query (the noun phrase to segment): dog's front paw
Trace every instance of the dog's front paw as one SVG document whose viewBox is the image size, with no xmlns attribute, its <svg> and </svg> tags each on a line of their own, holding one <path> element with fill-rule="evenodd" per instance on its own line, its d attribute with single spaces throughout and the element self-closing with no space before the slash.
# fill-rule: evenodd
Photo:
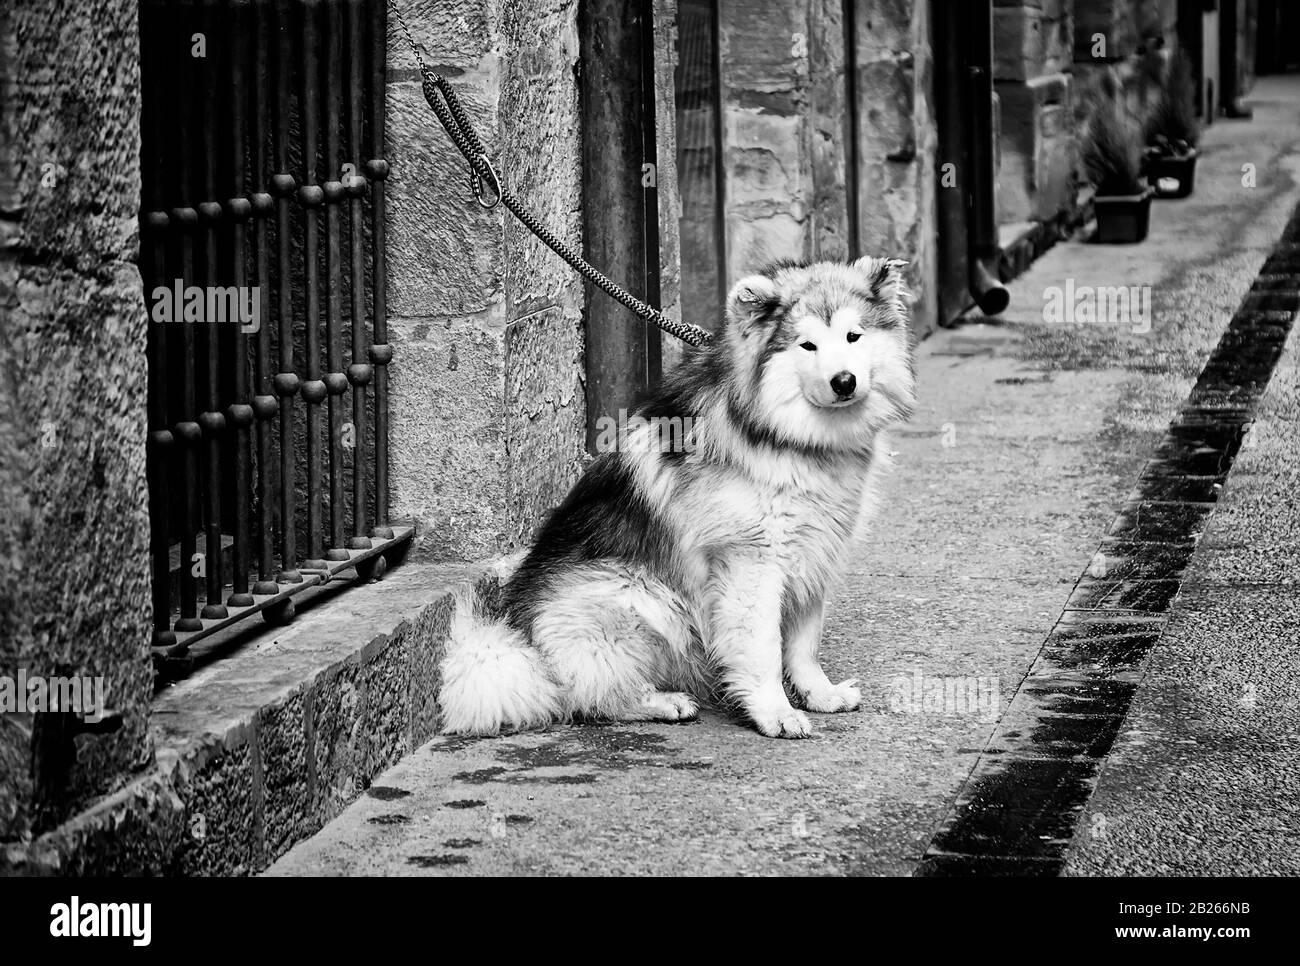
<svg viewBox="0 0 1300 966">
<path fill-rule="evenodd" d="M 807 738 L 813 734 L 813 728 L 810 720 L 806 714 L 791 707 L 787 706 L 779 709 L 751 712 L 751 716 L 758 731 L 767 737 L 782 738 Z"/>
<path fill-rule="evenodd" d="M 815 687 L 802 692 L 803 703 L 808 710 L 821 713 L 833 713 L 857 710 L 861 703 L 861 691 L 856 687 L 857 679 L 853 678 L 832 686 L 828 681 L 823 687 Z"/>
</svg>

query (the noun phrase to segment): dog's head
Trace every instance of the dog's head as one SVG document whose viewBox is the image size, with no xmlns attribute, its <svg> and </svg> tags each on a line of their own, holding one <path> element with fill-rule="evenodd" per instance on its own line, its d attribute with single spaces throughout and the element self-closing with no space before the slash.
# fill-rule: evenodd
<svg viewBox="0 0 1300 966">
<path fill-rule="evenodd" d="M 915 401 L 911 341 L 901 260 L 867 257 L 848 264 L 824 262 L 807 265 L 784 265 L 741 279 L 729 292 L 724 341 L 738 379 L 739 405 L 762 421 L 764 429 L 788 441 L 836 448 L 856 446 L 883 427 L 910 417 Z"/>
</svg>

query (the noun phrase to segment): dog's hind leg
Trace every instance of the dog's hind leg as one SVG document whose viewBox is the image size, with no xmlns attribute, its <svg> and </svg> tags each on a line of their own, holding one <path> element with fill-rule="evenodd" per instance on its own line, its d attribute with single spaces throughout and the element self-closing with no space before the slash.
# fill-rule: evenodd
<svg viewBox="0 0 1300 966">
<path fill-rule="evenodd" d="M 564 695 L 568 715 L 593 719 L 631 721 L 647 720 L 676 721 L 694 719 L 698 714 L 698 705 L 693 696 L 684 692 L 658 690 L 659 675 L 654 672 L 659 662 L 649 653 L 655 646 L 654 636 L 633 615 L 604 613 L 592 616 L 593 627 L 585 629 L 571 626 L 563 631 L 534 633 L 534 639 Z"/>
<path fill-rule="evenodd" d="M 673 682 L 674 655 L 689 638 L 689 629 L 675 608 L 665 602 L 666 588 L 647 586 L 646 582 L 628 574 L 595 569 L 576 576 L 540 610 L 531 627 L 531 638 L 542 654 L 564 697 L 567 715 L 604 720 L 685 720 L 696 717 L 699 708 L 694 698 L 686 692 L 662 690 Z"/>
<path fill-rule="evenodd" d="M 838 684 L 831 683 L 819 662 L 819 651 L 824 619 L 824 603 L 816 602 L 789 618 L 785 630 L 783 647 L 785 672 L 795 693 L 808 710 L 816 712 L 836 712 L 857 710 L 861 702 L 861 694 L 856 685 L 856 679 L 850 679 Z"/>
<path fill-rule="evenodd" d="M 684 692 L 656 691 L 651 690 L 644 693 L 639 704 L 626 710 L 619 719 L 628 721 L 643 720 L 671 722 L 693 720 L 698 716 L 698 703 L 693 696 Z"/>
</svg>

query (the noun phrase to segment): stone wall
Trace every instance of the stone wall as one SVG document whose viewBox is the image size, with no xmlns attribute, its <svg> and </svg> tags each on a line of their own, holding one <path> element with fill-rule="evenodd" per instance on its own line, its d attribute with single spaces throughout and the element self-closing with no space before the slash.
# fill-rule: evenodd
<svg viewBox="0 0 1300 966">
<path fill-rule="evenodd" d="M 392 169 L 388 220 L 390 325 L 393 343 L 391 444 L 393 517 L 417 522 L 416 555 L 448 559 L 475 559 L 511 550 L 527 538 L 540 516 L 575 479 L 583 451 L 585 410 L 582 383 L 582 287 L 574 273 L 503 210 L 480 210 L 468 195 L 465 163 L 424 102 L 412 56 L 390 23 L 387 143 Z M 576 0 L 524 5 L 496 0 L 421 0 L 404 5 L 406 17 L 431 66 L 450 77 L 490 152 L 498 157 L 509 184 L 557 234 L 580 248 L 580 129 L 575 74 L 577 59 Z"/>
<path fill-rule="evenodd" d="M 777 258 L 844 258 L 852 254 L 881 253 L 908 259 L 917 332 L 924 333 L 935 326 L 934 144 L 930 37 L 927 0 L 858 0 L 854 11 L 855 37 L 848 37 L 839 0 L 812 0 L 799 4 L 774 4 L 753 0 L 721 0 L 720 18 L 728 271 L 731 279 Z M 850 79 L 858 104 L 856 156 L 848 150 L 853 125 L 847 123 Z M 857 76 L 847 79 L 850 43 L 856 56 Z M 859 251 L 850 251 L 854 229 Z"/>
<path fill-rule="evenodd" d="M 476 566 L 407 564 L 366 590 L 322 601 L 276 633 L 278 647 L 241 649 L 158 695 L 154 708 L 155 766 L 61 825 L 28 841 L 0 842 L 0 875 L 123 876 L 255 874 L 335 817 L 359 795 L 400 794 L 392 788 L 373 787 L 374 779 L 435 734 L 439 667 L 456 593 L 472 588 L 487 602 L 500 595 L 496 577 Z"/>
<path fill-rule="evenodd" d="M 912 297 L 913 329 L 921 337 L 938 326 L 935 153 L 937 144 L 934 104 L 933 57 L 928 0 L 857 0 L 855 18 L 858 107 L 858 229 L 862 253 L 891 255 L 909 260 L 907 278 Z"/>
<path fill-rule="evenodd" d="M 719 23 L 726 231 L 729 283 L 769 261 L 786 258 L 802 258 L 814 256 L 810 215 L 813 201 L 809 109 L 809 10 L 805 3 L 772 4 L 766 0 L 720 0 Z"/>
<path fill-rule="evenodd" d="M 856 172 L 850 170 L 852 156 L 848 143 L 852 128 L 847 117 L 851 107 L 846 79 L 849 52 L 842 0 L 810 0 L 807 37 L 808 57 L 808 143 L 812 193 L 809 232 L 812 252 L 819 258 L 842 259 L 852 257 L 856 219 L 850 210 L 853 194 L 849 189 L 851 182 L 856 186 Z"/>
<path fill-rule="evenodd" d="M 145 481 L 146 317 L 136 260 L 139 193 L 139 57 L 136 0 L 109 0 L 89 7 L 47 0 L 19 0 L 0 11 L 3 165 L 0 209 L 0 465 L 5 511 L 0 517 L 0 675 L 104 675 L 106 705 L 123 716 L 121 729 L 105 735 L 74 734 L 70 715 L 0 715 L 0 840 L 22 839 L 50 828 L 151 759 L 146 720 L 151 684 L 147 494 Z"/>
<path fill-rule="evenodd" d="M 1073 0 L 994 0 L 993 20 L 995 92 L 999 101 L 999 159 L 997 189 L 998 223 L 1004 224 L 1051 220 L 1074 203 L 1074 175 L 1078 147 L 1072 122 L 1074 90 L 1073 63 L 1080 42 L 1092 43 L 1092 32 L 1103 30 L 1098 24 L 1075 24 Z M 1108 19 L 1102 43 L 1116 31 Z"/>
<path fill-rule="evenodd" d="M 721 0 L 719 22 L 722 95 L 728 274 L 731 281 L 769 261 L 784 258 L 843 258 L 848 256 L 849 214 L 847 206 L 846 41 L 841 0 L 808 0 L 804 3 L 774 4 L 758 0 Z"/>
<path fill-rule="evenodd" d="M 578 275 L 511 215 L 507 216 L 504 240 L 506 320 L 506 550 L 528 543 L 536 526 L 577 479 L 585 449 L 586 415 L 583 382 L 583 286 Z M 578 57 L 577 0 L 544 4 L 507 3 L 501 30 L 501 87 L 499 131 L 502 164 L 536 216 L 560 235 L 581 248 L 581 138 L 576 71 Z"/>
</svg>

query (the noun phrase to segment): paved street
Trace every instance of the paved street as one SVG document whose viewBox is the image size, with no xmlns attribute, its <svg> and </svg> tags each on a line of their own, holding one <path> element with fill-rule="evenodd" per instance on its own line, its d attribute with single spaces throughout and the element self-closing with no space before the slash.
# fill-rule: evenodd
<svg viewBox="0 0 1300 966">
<path fill-rule="evenodd" d="M 1067 872 L 1079 875 L 1300 875 L 1300 581 L 1300 351 L 1293 336 L 1264 396 L 1260 411 L 1198 550 L 1164 636 L 1147 663 L 1140 688 L 1080 829 Z"/>
<path fill-rule="evenodd" d="M 828 621 L 824 656 L 831 679 L 860 678 L 865 706 L 856 714 L 815 716 L 817 737 L 803 742 L 772 741 L 712 711 L 693 724 L 568 727 L 490 740 L 434 739 L 408 756 L 334 821 L 274 864 L 268 874 L 912 874 L 944 824 L 993 736 L 1003 736 L 1034 709 L 1013 700 L 1088 564 L 1300 200 L 1300 76 L 1262 78 L 1251 95 L 1254 121 L 1220 121 L 1206 131 L 1195 196 L 1153 206 L 1151 238 L 1137 247 L 1060 243 L 1011 285 L 1012 307 L 996 324 L 972 323 L 929 338 L 918 350 L 920 410 L 896 440 L 898 460 L 883 513 Z M 1057 838 L 1066 874 L 1300 874 L 1297 675 L 1300 650 L 1300 508 L 1297 503 L 1300 354 L 1294 332 L 1169 613 L 1148 618 L 1163 633 L 1134 675 L 1135 695 L 1085 811 L 1065 810 Z M 1150 330 L 1137 315 L 1112 326 L 1043 325 L 1046 293 L 1073 284 L 1151 287 Z M 1034 765 L 1035 753 L 1021 749 L 1008 757 Z"/>
</svg>

